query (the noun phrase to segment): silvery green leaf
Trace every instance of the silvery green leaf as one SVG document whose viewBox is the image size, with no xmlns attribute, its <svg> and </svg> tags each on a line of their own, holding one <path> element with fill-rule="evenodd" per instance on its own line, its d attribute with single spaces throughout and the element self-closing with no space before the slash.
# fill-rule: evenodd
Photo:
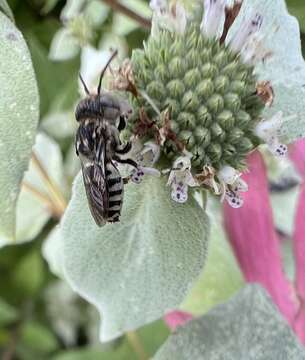
<svg viewBox="0 0 305 360">
<path fill-rule="evenodd" d="M 35 137 L 39 114 L 39 100 L 36 81 L 29 52 L 21 33 L 16 28 L 9 18 L 0 12 L 0 85 L 0 117 L 1 121 L 0 134 L 0 152 L 1 166 L 0 187 L 1 191 L 0 202 L 0 207 L 2 211 L 0 219 L 0 243 L 14 241 L 15 237 L 15 215 L 16 205 L 24 172 L 27 169 Z"/>
<path fill-rule="evenodd" d="M 164 313 L 177 307 L 185 297 L 194 281 L 200 273 L 204 263 L 206 253 L 209 228 L 207 215 L 192 198 L 184 205 L 173 202 L 170 198 L 170 192 L 163 179 L 149 177 L 139 186 L 130 183 L 125 189 L 124 202 L 121 222 L 117 224 L 108 224 L 101 228 L 97 227 L 90 213 L 81 176 L 79 174 L 74 186 L 72 199 L 63 218 L 60 231 L 62 235 L 64 276 L 75 291 L 97 307 L 103 318 L 100 335 L 102 341 L 110 340 L 129 330 L 136 328 L 161 317 Z"/>
<path fill-rule="evenodd" d="M 0 11 L 1 11 L 10 18 L 10 20 L 14 22 L 14 17 L 12 12 L 6 0 L 0 0 Z"/>
<path fill-rule="evenodd" d="M 211 230 L 209 244 L 209 249 L 206 262 L 203 270 L 199 278 L 183 303 L 180 308 L 185 311 L 189 312 L 193 314 L 201 315 L 205 313 L 213 307 L 218 304 L 228 300 L 234 293 L 241 289 L 244 284 L 243 276 L 231 247 L 225 234 L 222 226 L 223 220 L 221 215 L 221 208 L 218 201 L 217 202 L 213 199 L 209 199 L 207 212 L 211 220 Z"/>
<path fill-rule="evenodd" d="M 155 356 L 153 360 L 187 360 L 191 359 L 202 360 L 272 360 L 277 359 L 288 360 L 305 360 L 305 350 L 301 345 L 286 322 L 278 312 L 265 290 L 258 285 L 248 285 L 228 302 L 216 307 L 203 317 L 196 319 L 181 327 L 168 339 Z"/>
<path fill-rule="evenodd" d="M 77 39 L 73 37 L 68 29 L 64 28 L 58 30 L 53 39 L 50 47 L 49 56 L 50 59 L 56 61 L 62 61 L 70 59 L 77 55 L 80 49 L 79 43 L 78 43 Z"/>
<path fill-rule="evenodd" d="M 239 29 L 243 16 L 249 17 L 256 13 L 262 14 L 263 18 L 262 33 L 266 35 L 264 42 L 264 47 L 272 53 L 272 57 L 258 67 L 257 72 L 261 80 L 266 80 L 271 81 L 275 95 L 273 106 L 265 112 L 266 118 L 279 111 L 283 111 L 286 118 L 281 130 L 281 134 L 284 142 L 292 142 L 298 138 L 305 136 L 305 63 L 302 55 L 300 37 L 300 30 L 297 20 L 289 14 L 284 0 L 245 0 L 240 13 L 229 34 L 230 35 L 237 31 L 243 31 Z"/>
</svg>

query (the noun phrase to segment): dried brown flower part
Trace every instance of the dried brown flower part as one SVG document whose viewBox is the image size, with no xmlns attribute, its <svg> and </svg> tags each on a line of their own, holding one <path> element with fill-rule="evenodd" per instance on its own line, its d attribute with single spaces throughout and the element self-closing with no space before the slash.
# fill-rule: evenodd
<svg viewBox="0 0 305 360">
<path fill-rule="evenodd" d="M 257 94 L 261 99 L 265 105 L 269 107 L 273 104 L 274 98 L 274 92 L 270 82 L 268 81 L 261 81 L 263 82 L 259 82 L 256 87 L 257 93 Z"/>
<path fill-rule="evenodd" d="M 160 144 L 163 145 L 167 140 L 171 140 L 176 146 L 178 150 L 182 152 L 185 148 L 185 145 L 177 138 L 177 134 L 172 130 L 171 125 L 170 115 L 170 111 L 168 108 L 166 111 L 161 114 L 162 118 L 162 122 L 163 124 L 159 131 L 161 141 Z"/>
<path fill-rule="evenodd" d="M 114 90 L 126 91 L 131 93 L 136 97 L 138 96 L 138 92 L 136 87 L 132 69 L 132 65 L 130 59 L 125 59 L 122 64 L 119 68 L 115 70 L 111 70 L 113 78 L 110 87 Z"/>
<path fill-rule="evenodd" d="M 214 194 L 218 195 L 222 193 L 221 187 L 219 183 L 215 180 L 216 172 L 216 170 L 211 166 L 207 166 L 209 165 L 203 167 L 203 169 L 201 173 L 195 175 L 195 179 L 198 183 L 200 186 L 207 187 L 213 190 Z"/>
<path fill-rule="evenodd" d="M 242 5 L 242 1 L 235 1 L 233 5 L 234 6 L 226 6 L 225 11 L 225 20 L 224 27 L 222 35 L 220 39 L 220 43 L 223 44 L 225 41 L 229 30 L 233 24 L 239 13 Z"/>
</svg>

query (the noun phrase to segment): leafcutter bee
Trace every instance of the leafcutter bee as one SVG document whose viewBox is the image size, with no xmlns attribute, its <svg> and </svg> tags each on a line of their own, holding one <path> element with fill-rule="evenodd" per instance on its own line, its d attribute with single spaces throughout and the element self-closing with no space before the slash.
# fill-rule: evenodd
<svg viewBox="0 0 305 360">
<path fill-rule="evenodd" d="M 131 149 L 131 143 L 122 144 L 120 140 L 120 131 L 124 129 L 126 125 L 128 117 L 132 113 L 132 109 L 126 101 L 111 93 L 102 90 L 101 87 L 103 77 L 107 68 L 113 59 L 118 54 L 116 50 L 110 58 L 103 70 L 101 74 L 97 90 L 97 94 L 91 94 L 88 89 L 83 79 L 80 74 L 80 78 L 87 96 L 77 104 L 75 115 L 76 119 L 79 124 L 75 140 L 76 153 L 80 158 L 85 189 L 91 213 L 97 225 L 101 226 L 108 222 L 119 222 L 123 200 L 124 182 L 117 167 L 117 163 L 125 163 L 137 168 L 137 163 L 131 159 L 121 159 L 119 155 L 128 153 Z"/>
</svg>

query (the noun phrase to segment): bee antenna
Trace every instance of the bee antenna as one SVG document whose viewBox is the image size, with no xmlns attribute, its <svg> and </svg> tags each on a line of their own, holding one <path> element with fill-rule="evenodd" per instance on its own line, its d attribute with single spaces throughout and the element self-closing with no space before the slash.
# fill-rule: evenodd
<svg viewBox="0 0 305 360">
<path fill-rule="evenodd" d="M 81 81 L 85 91 L 87 95 L 90 95 L 90 93 L 80 73 L 79 76 L 79 77 Z"/>
<path fill-rule="evenodd" d="M 118 50 L 115 50 L 109 59 L 102 71 L 100 77 L 99 84 L 97 90 L 98 95 L 100 95 L 101 89 L 102 80 L 105 73 L 108 67 L 118 53 Z"/>
</svg>

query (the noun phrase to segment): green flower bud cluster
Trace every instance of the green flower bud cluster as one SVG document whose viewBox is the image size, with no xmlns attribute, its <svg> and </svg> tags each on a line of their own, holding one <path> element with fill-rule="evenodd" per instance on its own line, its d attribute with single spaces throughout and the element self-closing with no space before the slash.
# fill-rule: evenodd
<svg viewBox="0 0 305 360">
<path fill-rule="evenodd" d="M 198 25 L 193 24 L 187 28 L 184 34 L 178 34 L 165 30 L 160 32 L 158 36 L 149 38 L 144 45 L 144 50 L 134 50 L 131 58 L 136 88 L 144 91 L 161 112 L 168 109 L 170 113 L 170 125 L 178 140 L 184 144 L 187 151 L 193 153 L 192 164 L 195 168 L 201 169 L 206 164 L 218 169 L 224 165 L 229 165 L 240 170 L 244 165 L 245 156 L 257 146 L 259 142 L 253 131 L 260 116 L 264 104 L 256 94 L 256 85 L 257 79 L 253 72 L 253 67 L 245 64 L 241 60 L 239 55 L 232 52 L 227 46 L 219 44 L 219 40 L 205 38 L 201 33 Z M 131 131 L 139 120 L 139 108 L 143 108 L 148 116 L 161 128 L 164 124 L 148 100 L 141 96 L 133 101 L 135 115 L 131 121 Z M 164 155 L 170 159 L 179 156 L 177 145 L 173 140 L 167 140 L 162 150 Z"/>
</svg>

